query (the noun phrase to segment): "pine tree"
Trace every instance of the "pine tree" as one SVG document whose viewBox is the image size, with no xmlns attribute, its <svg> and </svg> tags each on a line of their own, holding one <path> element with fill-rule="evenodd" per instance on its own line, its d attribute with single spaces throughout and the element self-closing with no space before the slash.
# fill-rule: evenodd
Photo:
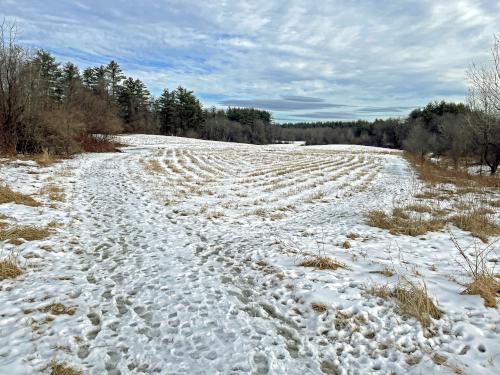
<svg viewBox="0 0 500 375">
<path fill-rule="evenodd" d="M 177 111 L 179 119 L 179 129 L 183 134 L 189 129 L 194 131 L 198 133 L 200 132 L 203 119 L 203 113 L 201 105 L 198 99 L 194 96 L 192 91 L 189 91 L 180 86 L 176 89 L 176 103 L 178 108 Z"/>
<path fill-rule="evenodd" d="M 164 135 L 176 135 L 178 116 L 176 102 L 176 91 L 169 92 L 169 89 L 164 89 L 162 95 L 157 99 L 156 104 L 157 111 L 159 112 L 160 133 Z"/>
<path fill-rule="evenodd" d="M 150 94 L 143 82 L 138 79 L 135 80 L 130 77 L 125 80 L 120 90 L 118 97 L 118 101 L 120 108 L 122 117 L 127 125 L 129 131 L 133 131 L 144 130 L 148 125 L 151 103 Z"/>
<path fill-rule="evenodd" d="M 82 82 L 79 70 L 77 66 L 70 62 L 69 62 L 64 65 L 62 71 L 61 78 L 60 82 L 61 82 L 63 98 L 67 101 L 70 101 L 77 88 Z"/>
<path fill-rule="evenodd" d="M 113 100 L 116 100 L 118 95 L 120 84 L 125 78 L 123 72 L 118 63 L 113 60 L 106 66 L 107 77 L 109 84 L 110 89 L 109 93 Z"/>
<path fill-rule="evenodd" d="M 41 99 L 42 104 L 45 109 L 51 106 L 55 103 L 61 100 L 62 90 L 60 83 L 61 73 L 59 66 L 55 59 L 49 52 L 42 50 L 38 50 L 32 62 L 34 69 L 38 91 L 38 94 Z"/>
</svg>

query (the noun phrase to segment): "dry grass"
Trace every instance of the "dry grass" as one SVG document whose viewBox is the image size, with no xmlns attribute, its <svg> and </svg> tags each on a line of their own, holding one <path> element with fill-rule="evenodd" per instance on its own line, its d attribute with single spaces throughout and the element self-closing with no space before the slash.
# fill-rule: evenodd
<svg viewBox="0 0 500 375">
<path fill-rule="evenodd" d="M 41 204 L 29 196 L 19 193 L 13 191 L 6 185 L 0 183 L 0 204 L 13 202 L 17 204 L 28 205 L 26 206 L 37 207 L 41 205 Z"/>
<path fill-rule="evenodd" d="M 47 195 L 50 200 L 55 201 L 59 201 L 61 202 L 65 200 L 65 198 L 64 189 L 54 184 L 48 184 L 39 192 L 42 194 Z"/>
<path fill-rule="evenodd" d="M 429 297 L 425 283 L 419 284 L 402 278 L 394 288 L 389 287 L 389 285 L 376 285 L 366 289 L 367 293 L 386 300 L 393 298 L 397 300 L 397 310 L 400 314 L 414 317 L 421 323 L 423 327 L 429 327 L 431 319 L 440 319 L 442 315 L 441 310 L 434 304 L 433 300 Z"/>
<path fill-rule="evenodd" d="M 368 288 L 366 290 L 367 293 L 382 299 L 387 300 L 392 296 L 392 292 L 388 284 L 385 285 L 375 285 Z"/>
<path fill-rule="evenodd" d="M 427 160 L 423 160 L 416 156 L 405 152 L 405 157 L 414 168 L 421 179 L 430 185 L 447 184 L 451 184 L 462 187 L 476 188 L 481 187 L 485 187 L 500 188 L 500 178 L 488 175 L 471 175 L 464 169 L 459 169 L 451 168 L 446 163 L 438 164 Z"/>
<path fill-rule="evenodd" d="M 54 303 L 39 309 L 41 311 L 46 313 L 50 313 L 54 315 L 70 315 L 70 316 L 74 315 L 76 311 L 76 307 L 68 307 L 60 303 Z"/>
<path fill-rule="evenodd" d="M 398 301 L 398 310 L 401 314 L 412 316 L 418 320 L 424 328 L 430 326 L 431 318 L 440 319 L 443 313 L 437 307 L 429 296 L 427 290 L 426 283 L 418 284 L 405 279 L 404 279 L 398 283 L 398 284 L 392 292 L 392 296 Z"/>
<path fill-rule="evenodd" d="M 368 212 L 367 217 L 367 224 L 371 226 L 387 230 L 392 234 L 401 234 L 413 236 L 423 235 L 428 232 L 440 231 L 445 226 L 446 222 L 444 219 L 416 217 L 406 214 L 401 208 L 395 208 L 391 214 L 388 214 L 383 211 L 377 210 Z"/>
<path fill-rule="evenodd" d="M 298 265 L 305 267 L 309 267 L 321 270 L 337 270 L 338 268 L 347 269 L 348 267 L 342 263 L 327 257 L 319 256 L 315 256 L 308 258 Z"/>
<path fill-rule="evenodd" d="M 42 240 L 50 235 L 50 230 L 47 228 L 31 226 L 17 226 L 9 229 L 0 229 L 0 241 L 13 240 L 23 239 L 27 241 Z"/>
<path fill-rule="evenodd" d="M 164 170 L 160 163 L 155 159 L 150 159 L 145 163 L 144 168 L 146 171 L 159 174 L 164 172 Z"/>
<path fill-rule="evenodd" d="M 497 306 L 497 298 L 500 294 L 500 283 L 496 277 L 487 273 L 475 276 L 472 282 L 468 284 L 462 294 L 475 295 L 479 295 L 483 298 L 485 306 L 493 308 Z"/>
<path fill-rule="evenodd" d="M 348 239 L 355 240 L 360 236 L 358 234 L 354 232 L 351 232 L 346 236 Z"/>
<path fill-rule="evenodd" d="M 51 361 L 49 365 L 50 371 L 51 369 L 50 375 L 83 375 L 83 372 L 75 369 L 62 362 Z"/>
<path fill-rule="evenodd" d="M 345 240 L 342 244 L 342 247 L 345 249 L 350 249 L 351 247 L 350 243 L 348 243 L 350 242 L 346 240 L 346 242 Z"/>
<path fill-rule="evenodd" d="M 58 160 L 51 155 L 50 155 L 47 149 L 44 149 L 42 153 L 33 156 L 33 160 L 34 160 L 41 166 L 48 166 L 56 162 Z"/>
<path fill-rule="evenodd" d="M 23 273 L 20 267 L 17 257 L 13 255 L 10 255 L 4 259 L 0 259 L 0 280 L 11 278 L 15 278 L 19 276 Z"/>
<path fill-rule="evenodd" d="M 386 265 L 382 270 L 370 271 L 370 273 L 376 274 L 380 274 L 386 277 L 392 277 L 395 273 L 394 269 Z"/>
<path fill-rule="evenodd" d="M 225 216 L 225 214 L 221 211 L 214 210 L 216 211 L 207 212 L 207 218 L 210 219 L 215 219 L 220 218 Z"/>
<path fill-rule="evenodd" d="M 473 252 L 470 256 L 467 251 L 461 247 L 456 238 L 452 234 L 452 240 L 463 261 L 461 264 L 464 269 L 472 280 L 466 286 L 462 293 L 470 295 L 478 295 L 483 298 L 485 307 L 497 307 L 497 298 L 500 294 L 500 282 L 496 274 L 493 266 L 491 266 L 488 260 L 489 256 L 493 249 L 491 245 L 487 246 L 484 248 L 479 248 L 475 243 Z"/>
<path fill-rule="evenodd" d="M 265 209 L 261 208 L 258 208 L 254 210 L 249 214 L 251 215 L 263 217 L 266 217 L 267 215 L 267 211 Z"/>
<path fill-rule="evenodd" d="M 317 302 L 313 302 L 311 305 L 311 307 L 314 311 L 318 313 L 322 313 L 326 311 L 327 311 L 327 307 L 325 304 Z"/>
<path fill-rule="evenodd" d="M 476 209 L 456 215 L 450 218 L 451 222 L 460 229 L 470 232 L 474 236 L 480 239 L 484 242 L 488 242 L 490 236 L 496 236 L 500 235 L 500 226 L 493 222 L 484 210 L 477 210 Z"/>
<path fill-rule="evenodd" d="M 313 203 L 317 201 L 319 201 L 325 198 L 326 197 L 326 193 L 322 191 L 318 191 L 310 195 L 303 200 L 307 203 Z"/>
<path fill-rule="evenodd" d="M 433 212 L 433 208 L 429 205 L 421 204 L 414 204 L 406 207 L 406 209 L 412 211 L 420 213 L 431 213 Z"/>
</svg>

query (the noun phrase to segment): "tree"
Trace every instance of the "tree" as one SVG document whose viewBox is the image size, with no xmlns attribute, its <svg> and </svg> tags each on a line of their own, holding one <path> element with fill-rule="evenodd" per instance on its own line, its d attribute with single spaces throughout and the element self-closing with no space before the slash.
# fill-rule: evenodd
<svg viewBox="0 0 500 375">
<path fill-rule="evenodd" d="M 118 63 L 113 60 L 106 66 L 107 79 L 109 83 L 110 92 L 109 93 L 113 100 L 116 100 L 118 95 L 120 84 L 125 78 L 123 72 Z"/>
<path fill-rule="evenodd" d="M 179 121 L 179 130 L 183 135 L 189 129 L 199 134 L 203 119 L 203 113 L 201 105 L 198 99 L 194 96 L 192 91 L 189 91 L 180 86 L 176 89 L 176 99 L 177 113 Z"/>
<path fill-rule="evenodd" d="M 436 140 L 436 136 L 426 129 L 421 121 L 417 121 L 412 127 L 407 137 L 403 143 L 403 148 L 407 151 L 420 155 L 421 159 L 423 160 L 426 154 L 435 150 Z"/>
<path fill-rule="evenodd" d="M 17 30 L 15 25 L 9 25 L 4 22 L 0 26 L 0 153 L 12 154 L 16 152 L 17 136 L 17 128 L 27 107 L 29 95 L 26 85 L 23 84 L 23 79 L 27 72 L 28 56 L 25 50 L 16 44 L 16 34 Z"/>
<path fill-rule="evenodd" d="M 472 130 L 479 149 L 481 164 L 485 163 L 489 166 L 491 174 L 495 174 L 500 163 L 500 36 L 495 36 L 491 54 L 492 59 L 490 64 L 486 65 L 480 65 L 474 64 L 468 69 L 467 76 L 469 83 L 469 95 L 468 100 L 471 111 L 469 117 L 469 124 Z"/>
<path fill-rule="evenodd" d="M 61 83 L 63 99 L 66 102 L 71 102 L 76 91 L 82 83 L 79 70 L 77 66 L 70 62 L 67 62 L 63 67 L 60 81 Z"/>
<path fill-rule="evenodd" d="M 176 94 L 177 94 L 175 90 L 171 92 L 167 89 L 165 89 L 161 95 L 157 100 L 157 109 L 159 116 L 160 129 L 160 133 L 164 135 L 171 135 L 176 134 L 176 129 L 178 120 L 178 116 L 176 102 Z"/>
<path fill-rule="evenodd" d="M 34 74 L 35 84 L 36 89 L 34 94 L 40 99 L 40 104 L 44 110 L 51 108 L 62 99 L 62 90 L 60 82 L 62 73 L 56 60 L 49 52 L 39 49 L 41 50 L 36 51 L 35 55 L 31 63 Z"/>
<path fill-rule="evenodd" d="M 467 126 L 467 122 L 466 115 L 460 114 L 454 115 L 447 113 L 440 120 L 439 127 L 440 135 L 438 142 L 440 151 L 451 158 L 456 168 L 457 168 L 460 160 L 461 159 L 470 155 L 473 149 L 473 142 L 470 127 Z"/>
<path fill-rule="evenodd" d="M 149 120 L 150 94 L 143 82 L 138 79 L 134 79 L 130 77 L 125 80 L 120 90 L 118 97 L 118 102 L 120 107 L 121 115 L 125 122 L 127 131 L 135 132 L 140 131 L 148 131 Z"/>
</svg>

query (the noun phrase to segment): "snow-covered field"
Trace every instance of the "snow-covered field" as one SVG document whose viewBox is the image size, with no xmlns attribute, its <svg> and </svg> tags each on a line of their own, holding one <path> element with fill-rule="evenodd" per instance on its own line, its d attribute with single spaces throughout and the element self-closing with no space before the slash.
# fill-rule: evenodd
<svg viewBox="0 0 500 375">
<path fill-rule="evenodd" d="M 36 208 L 10 203 L 0 205 L 0 215 L 5 222 L 40 225 L 59 223 L 46 240 L 26 242 L 17 246 L 1 242 L 0 256 L 17 251 L 25 272 L 19 278 L 0 281 L 0 375 L 48 373 L 47 364 L 52 360 L 65 362 L 87 374 L 125 374 L 148 373 L 171 374 L 438 374 L 443 373 L 498 374 L 500 370 L 500 317 L 498 308 L 485 308 L 481 297 L 461 295 L 464 273 L 457 261 L 457 252 L 447 232 L 431 233 L 417 237 L 391 235 L 386 231 L 365 225 L 364 215 L 368 210 L 389 208 L 410 196 L 417 183 L 408 164 L 396 151 L 347 145 L 307 147 L 296 145 L 255 146 L 169 137 L 139 135 L 122 137 L 121 142 L 131 145 L 114 154 L 86 154 L 43 168 L 31 162 L 5 162 L 0 165 L 0 179 L 15 191 L 31 194 L 45 204 Z M 365 292 L 370 286 L 396 282 L 400 276 L 423 281 L 444 315 L 425 331 L 417 320 L 399 314 L 392 299 L 384 300 Z M 324 255 L 348 265 L 333 271 L 301 267 L 300 262 L 310 255 Z M 64 188 L 66 199 L 58 203 L 38 194 L 48 182 Z M 55 301 L 76 309 L 73 315 L 52 315 L 43 308 Z M 464 246 L 473 242 L 471 235 L 450 227 Z M 376 273 L 387 266 L 397 272 L 389 277 Z M 311 304 L 325 304 L 325 311 L 315 311 Z M 357 239 L 346 238 L 356 232 Z"/>
</svg>

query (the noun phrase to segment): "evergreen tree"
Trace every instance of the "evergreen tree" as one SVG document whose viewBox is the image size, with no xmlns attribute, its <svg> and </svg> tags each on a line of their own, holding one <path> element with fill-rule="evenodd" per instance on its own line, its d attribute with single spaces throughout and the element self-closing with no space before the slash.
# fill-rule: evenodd
<svg viewBox="0 0 500 375">
<path fill-rule="evenodd" d="M 118 63 L 113 60 L 106 66 L 107 79 L 109 83 L 109 89 L 110 89 L 109 93 L 113 100 L 116 100 L 117 98 L 121 82 L 125 79 L 123 72 Z"/>
<path fill-rule="evenodd" d="M 158 113 L 160 128 L 160 133 L 164 135 L 172 135 L 176 134 L 177 128 L 178 117 L 176 101 L 176 91 L 174 90 L 170 93 L 168 89 L 164 89 L 162 95 L 158 98 L 156 102 L 156 106 Z"/>
<path fill-rule="evenodd" d="M 198 99 L 194 96 L 192 91 L 189 91 L 180 86 L 176 89 L 176 97 L 177 111 L 179 122 L 179 131 L 184 135 L 188 129 L 198 133 L 202 130 L 201 129 L 203 118 L 203 113 L 201 105 Z"/>
<path fill-rule="evenodd" d="M 83 82 L 85 86 L 86 87 L 90 89 L 94 87 L 95 85 L 95 80 L 93 68 L 89 67 L 83 71 L 82 76 Z"/>
<path fill-rule="evenodd" d="M 75 92 L 78 87 L 82 82 L 80 74 L 78 67 L 74 64 L 68 61 L 63 67 L 60 82 L 62 89 L 63 99 L 67 101 L 71 100 Z"/>
<path fill-rule="evenodd" d="M 150 106 L 151 104 L 150 94 L 143 82 L 138 79 L 134 79 L 130 77 L 124 81 L 123 85 L 120 89 L 118 100 L 122 116 L 127 126 L 127 131 L 136 131 L 147 128 L 149 117 Z"/>
<path fill-rule="evenodd" d="M 48 108 L 61 99 L 62 93 L 62 89 L 60 85 L 61 71 L 58 64 L 55 59 L 49 52 L 42 50 L 38 50 L 32 62 L 34 69 L 36 80 L 36 85 L 38 89 L 38 95 L 41 99 L 42 104 L 44 108 Z"/>
</svg>

